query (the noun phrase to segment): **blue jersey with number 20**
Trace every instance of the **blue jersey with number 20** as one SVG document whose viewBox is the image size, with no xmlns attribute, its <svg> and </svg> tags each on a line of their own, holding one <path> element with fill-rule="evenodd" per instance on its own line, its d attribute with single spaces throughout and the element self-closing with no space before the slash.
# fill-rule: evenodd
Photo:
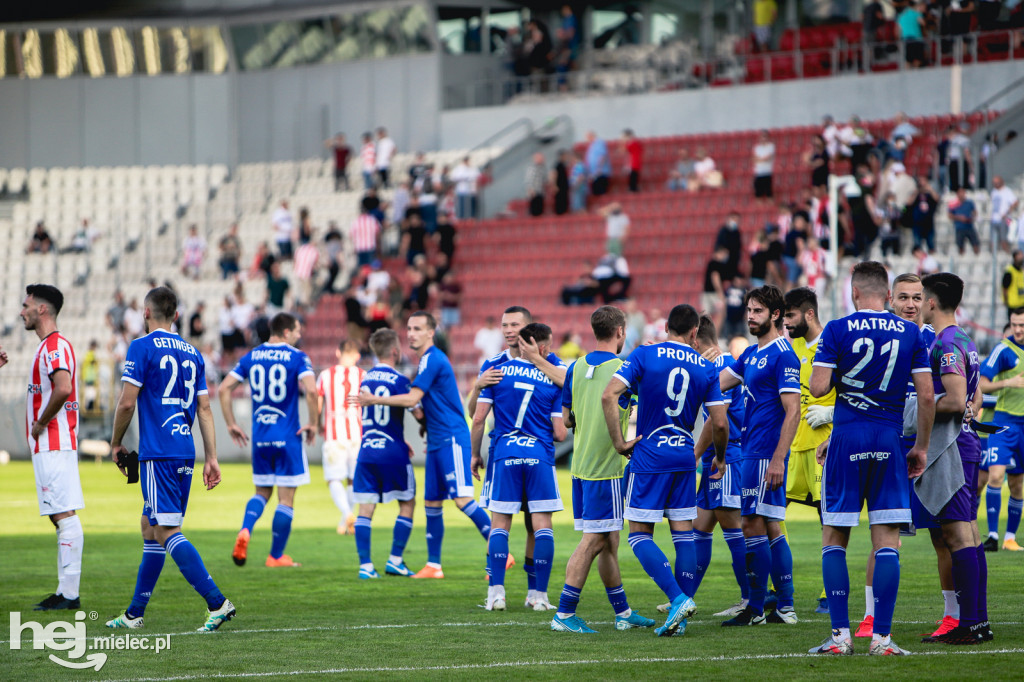
<svg viewBox="0 0 1024 682">
<path fill-rule="evenodd" d="M 299 383 L 306 375 L 313 376 L 313 370 L 308 355 L 285 343 L 274 344 L 266 343 L 255 348 L 240 359 L 229 375 L 241 382 L 248 380 L 252 403 L 252 433 L 254 447 L 274 446 L 282 447 L 291 440 L 299 439 Z"/>
<path fill-rule="evenodd" d="M 832 368 L 837 397 L 833 424 L 837 426 L 845 424 L 874 424 L 902 431 L 903 415 L 908 383 L 914 373 L 931 372 L 927 349 L 920 330 L 915 324 L 888 312 L 862 310 L 843 318 L 829 322 L 825 327 L 815 355 L 814 366 Z"/>
<path fill-rule="evenodd" d="M 177 335 L 163 330 L 156 330 L 131 342 L 126 355 L 122 380 L 140 388 L 137 402 L 139 417 L 139 460 L 183 458 L 195 458 L 195 447 L 191 432 L 197 409 L 197 396 L 206 394 L 205 365 L 201 354 L 190 344 Z"/>
<path fill-rule="evenodd" d="M 630 467 L 634 473 L 659 473 L 695 470 L 693 429 L 698 412 L 702 407 L 724 404 L 715 367 L 691 347 L 676 342 L 669 341 L 636 348 L 611 379 L 624 382 L 638 398 L 637 434 L 643 436 L 634 449 Z"/>
<path fill-rule="evenodd" d="M 358 461 L 366 463 L 381 464 L 407 464 L 409 456 L 408 447 L 404 439 L 404 418 L 405 408 L 380 405 L 362 407 L 362 434 Z M 410 380 L 391 367 L 379 363 L 366 373 L 360 388 L 378 396 L 389 396 L 409 393 Z"/>
</svg>

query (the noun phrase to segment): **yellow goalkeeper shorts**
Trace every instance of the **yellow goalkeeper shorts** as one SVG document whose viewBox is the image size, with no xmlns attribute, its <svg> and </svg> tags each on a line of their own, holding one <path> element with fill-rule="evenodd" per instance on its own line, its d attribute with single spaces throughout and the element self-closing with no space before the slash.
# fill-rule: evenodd
<svg viewBox="0 0 1024 682">
<path fill-rule="evenodd" d="M 816 449 L 795 450 L 790 453 L 787 475 L 786 494 L 788 499 L 799 501 L 805 501 L 809 494 L 813 501 L 820 501 L 821 495 L 822 466 L 818 464 L 815 457 Z"/>
</svg>

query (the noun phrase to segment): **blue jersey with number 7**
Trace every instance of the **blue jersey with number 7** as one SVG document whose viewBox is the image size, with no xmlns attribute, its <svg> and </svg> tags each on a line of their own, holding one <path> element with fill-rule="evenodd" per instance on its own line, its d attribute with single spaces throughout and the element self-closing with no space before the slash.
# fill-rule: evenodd
<svg viewBox="0 0 1024 682">
<path fill-rule="evenodd" d="M 255 348 L 241 358 L 229 375 L 241 382 L 248 380 L 252 403 L 252 435 L 254 447 L 274 446 L 281 447 L 290 441 L 301 438 L 297 433 L 299 429 L 299 383 L 306 375 L 313 376 L 313 370 L 308 355 L 285 343 L 274 344 L 266 343 Z"/>
<path fill-rule="evenodd" d="M 637 434 L 643 437 L 634 448 L 630 469 L 637 473 L 662 473 L 695 470 L 693 430 L 696 418 L 703 405 L 710 406 L 724 404 L 716 368 L 691 347 L 671 341 L 636 348 L 615 374 L 612 381 L 622 381 L 638 398 Z"/>
<path fill-rule="evenodd" d="M 139 416 L 139 457 L 142 461 L 155 459 L 194 458 L 195 448 L 191 430 L 196 414 L 198 396 L 207 394 L 204 362 L 201 354 L 190 344 L 177 335 L 164 330 L 156 330 L 131 342 L 127 352 L 121 381 L 140 387 L 137 403 Z"/>
<path fill-rule="evenodd" d="M 817 348 L 814 366 L 832 368 L 837 397 L 834 418 L 835 426 L 856 423 L 861 426 L 872 424 L 902 430 L 904 408 L 908 383 L 914 373 L 931 373 L 926 344 L 917 325 L 888 312 L 864 310 L 828 323 L 825 327 Z"/>
<path fill-rule="evenodd" d="M 511 434 L 523 434 L 537 439 L 539 445 L 549 459 L 547 463 L 554 464 L 554 454 L 552 417 L 562 418 L 560 401 L 562 389 L 554 384 L 542 371 L 525 359 L 517 358 L 498 366 L 503 372 L 502 379 L 496 384 L 486 387 L 481 392 L 477 402 L 493 404 L 494 422 L 492 433 L 496 439 Z M 494 454 L 498 455 L 499 449 L 495 447 Z"/>
</svg>

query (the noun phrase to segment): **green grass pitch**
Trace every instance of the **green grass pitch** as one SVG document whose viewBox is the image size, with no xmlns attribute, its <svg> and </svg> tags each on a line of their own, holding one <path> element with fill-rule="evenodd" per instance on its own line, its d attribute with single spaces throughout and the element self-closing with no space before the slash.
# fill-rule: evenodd
<svg viewBox="0 0 1024 682">
<path fill-rule="evenodd" d="M 26 632 L 21 650 L 12 650 L 8 628 L 0 645 L 0 679 L 191 680 L 232 677 L 466 679 L 648 679 L 654 677 L 705 679 L 801 679 L 863 680 L 875 675 L 899 679 L 1021 679 L 1024 632 L 1021 615 L 1024 555 L 1001 552 L 989 555 L 989 604 L 996 640 L 986 645 L 956 648 L 918 644 L 920 633 L 930 632 L 942 609 L 931 546 L 925 537 L 904 539 L 894 640 L 917 655 L 899 659 L 869 659 L 866 640 L 856 640 L 858 656 L 836 660 L 805 654 L 829 633 L 828 617 L 812 612 L 821 588 L 819 527 L 812 509 L 791 506 L 788 525 L 793 552 L 799 624 L 724 630 L 712 615 L 739 598 L 724 542 L 716 531 L 713 562 L 696 599 L 700 610 L 684 637 L 656 638 L 650 630 L 614 631 L 612 614 L 595 568 L 578 610 L 600 633 L 589 637 L 549 631 L 550 615 L 523 609 L 526 579 L 518 564 L 507 576 L 508 612 L 485 613 L 484 542 L 468 520 L 452 506 L 445 506 L 444 580 L 415 581 L 383 576 L 397 505 L 380 507 L 374 524 L 373 555 L 382 578 L 359 582 L 354 537 L 336 535 L 337 516 L 317 467 L 312 473 L 314 483 L 299 491 L 289 553 L 304 565 L 294 569 L 267 569 L 262 565 L 269 547 L 273 499 L 256 528 L 246 567 L 235 567 L 229 556 L 245 503 L 253 491 L 247 465 L 224 465 L 224 483 L 207 493 L 196 475 L 184 531 L 200 552 L 213 578 L 238 608 L 238 616 L 213 635 L 193 634 L 205 617 L 205 606 L 168 559 L 138 635 L 171 634 L 170 651 L 111 651 L 102 670 L 67 670 L 49 661 L 49 649 L 33 650 Z M 89 638 L 109 634 L 102 622 L 123 610 L 130 601 L 141 551 L 139 531 L 141 496 L 138 486 L 128 486 L 112 466 L 81 463 L 87 508 L 81 513 L 86 536 L 82 584 L 82 606 Z M 55 588 L 55 542 L 49 520 L 38 517 L 31 466 L 25 461 L 0 467 L 0 605 L 7 618 L 12 611 L 43 623 L 74 618 L 67 612 L 33 613 L 31 606 Z M 665 598 L 642 570 L 623 539 L 620 558 L 629 604 L 642 614 L 662 620 L 654 607 Z M 548 595 L 557 603 L 566 561 L 579 539 L 568 511 L 555 515 L 556 560 Z M 868 550 L 867 527 L 862 524 L 850 541 L 851 617 L 862 615 L 864 566 Z M 406 558 L 411 569 L 421 568 L 426 556 L 422 507 L 418 507 Z M 524 533 L 517 521 L 510 536 L 513 554 L 521 559 Z M 664 523 L 654 534 L 663 548 L 672 548 Z M 569 507 L 569 474 L 560 469 L 563 499 Z"/>
</svg>

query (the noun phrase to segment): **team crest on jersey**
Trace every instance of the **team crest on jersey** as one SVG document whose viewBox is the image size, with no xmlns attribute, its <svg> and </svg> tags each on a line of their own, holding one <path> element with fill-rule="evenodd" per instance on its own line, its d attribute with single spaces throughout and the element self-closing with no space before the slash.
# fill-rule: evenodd
<svg viewBox="0 0 1024 682">
<path fill-rule="evenodd" d="M 956 354 L 951 352 L 952 353 L 946 353 L 941 356 L 941 367 L 950 367 L 956 365 Z"/>
<path fill-rule="evenodd" d="M 767 359 L 766 357 L 762 357 L 757 364 L 758 369 L 763 369 L 766 367 L 767 363 Z"/>
</svg>

